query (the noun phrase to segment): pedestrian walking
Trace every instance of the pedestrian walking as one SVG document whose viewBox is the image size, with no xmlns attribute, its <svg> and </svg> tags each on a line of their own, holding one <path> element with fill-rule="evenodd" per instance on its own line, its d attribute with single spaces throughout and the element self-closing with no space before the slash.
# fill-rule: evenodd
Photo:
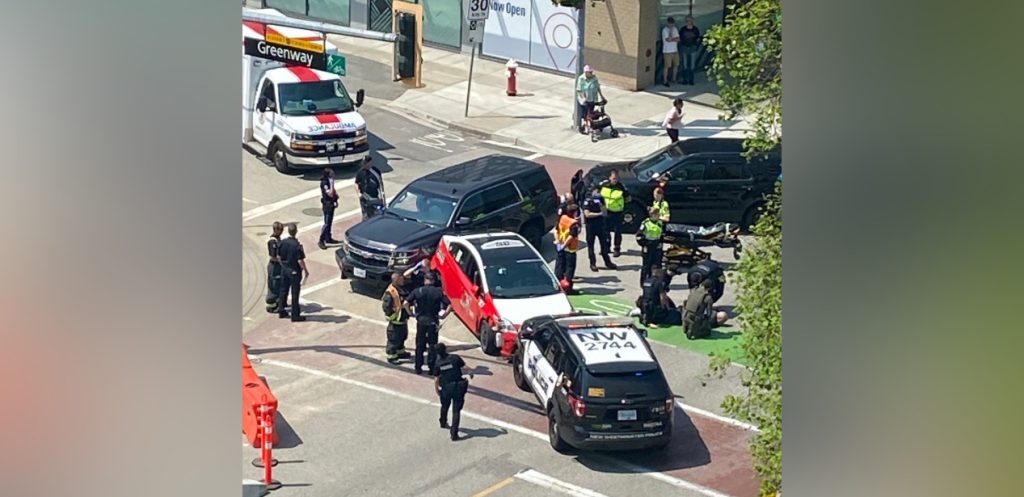
<svg viewBox="0 0 1024 497">
<path fill-rule="evenodd" d="M 332 228 L 334 215 L 337 204 L 338 196 L 335 186 L 334 171 L 329 168 L 325 168 L 322 173 L 320 184 L 321 201 L 324 219 L 324 224 L 322 228 L 318 242 L 318 246 L 321 250 L 325 250 L 328 243 L 334 244 L 339 242 L 332 237 Z"/>
<path fill-rule="evenodd" d="M 364 220 L 375 215 L 384 204 L 384 195 L 382 174 L 378 168 L 372 164 L 372 158 L 368 155 L 362 159 L 361 166 L 355 177 L 355 185 L 359 194 L 359 201 L 362 212 L 362 219 Z"/>
<path fill-rule="evenodd" d="M 578 131 L 582 134 L 587 134 L 584 125 L 586 121 L 586 117 L 593 109 L 596 103 L 605 100 L 599 81 L 590 65 L 585 65 L 583 74 L 581 74 L 577 80 L 576 88 L 578 108 Z"/>
<path fill-rule="evenodd" d="M 663 224 L 670 222 L 670 208 L 668 203 L 664 198 L 664 191 L 663 187 L 657 187 L 653 192 L 653 202 L 651 208 L 657 210 L 659 213 L 659 219 Z"/>
<path fill-rule="evenodd" d="M 640 284 L 642 285 L 649 275 L 653 267 L 660 267 L 663 255 L 661 246 L 662 240 L 663 226 L 660 220 L 660 213 L 658 209 L 652 208 L 649 211 L 649 216 L 640 226 L 636 236 L 636 240 L 642 251 L 642 264 L 640 276 Z"/>
<path fill-rule="evenodd" d="M 415 316 L 417 323 L 415 340 L 414 367 L 416 374 L 421 375 L 424 362 L 424 353 L 427 354 L 427 367 L 433 375 L 435 368 L 436 352 L 435 348 L 438 338 L 439 321 L 445 318 L 451 312 L 450 301 L 441 288 L 435 285 L 436 277 L 432 272 L 426 272 L 424 276 L 424 285 L 413 290 L 406 299 L 404 306 L 409 314 Z"/>
<path fill-rule="evenodd" d="M 445 343 L 438 343 L 436 347 L 438 359 L 436 368 L 434 372 L 435 380 L 434 386 L 441 403 L 439 423 L 441 428 L 448 428 L 450 432 L 450 438 L 453 442 L 459 439 L 458 430 L 459 430 L 461 409 L 463 408 L 469 381 L 464 371 L 465 363 L 463 359 L 457 355 L 448 353 Z M 452 421 L 450 426 L 447 421 L 449 408 L 452 408 Z"/>
<path fill-rule="evenodd" d="M 610 256 L 610 239 L 606 220 L 608 215 L 604 200 L 598 188 L 594 188 L 590 196 L 584 201 L 582 210 L 585 223 L 587 248 L 589 262 L 591 271 L 597 272 L 595 249 L 595 242 L 599 242 L 601 255 L 606 268 L 612 270 L 618 269 L 616 265 L 612 262 Z"/>
<path fill-rule="evenodd" d="M 694 25 L 693 17 L 688 15 L 685 19 L 685 23 L 680 32 L 681 58 L 684 85 L 694 85 L 694 74 L 696 61 L 702 42 L 702 36 L 698 27 Z"/>
<path fill-rule="evenodd" d="M 388 322 L 386 333 L 386 345 L 385 350 L 387 361 L 396 366 L 402 358 L 407 358 L 411 355 L 405 350 L 405 342 L 408 337 L 408 328 L 407 323 L 409 314 L 402 304 L 406 296 L 405 285 L 405 279 L 401 273 L 396 272 L 391 274 L 391 283 L 385 291 L 382 297 L 382 308 Z"/>
<path fill-rule="evenodd" d="M 278 314 L 281 319 L 289 316 L 284 308 L 288 300 L 288 293 L 291 292 L 291 321 L 296 322 L 306 321 L 305 316 L 300 316 L 300 308 L 299 295 L 302 282 L 310 275 L 304 260 L 305 258 L 304 250 L 301 244 L 297 239 L 297 225 L 291 222 L 288 226 L 289 238 L 282 241 L 279 246 L 279 255 L 282 267 L 282 279 L 278 294 Z"/>
<path fill-rule="evenodd" d="M 678 43 L 680 40 L 680 34 L 673 17 L 668 17 L 666 21 L 667 25 L 662 29 L 662 49 L 664 70 L 663 71 L 663 85 L 669 88 L 676 78 L 679 67 L 679 56 Z"/>
<path fill-rule="evenodd" d="M 577 216 L 578 206 L 570 203 L 562 215 L 556 228 L 556 261 L 554 273 L 560 284 L 567 294 L 574 294 L 573 283 L 575 273 L 579 240 L 579 220 Z"/>
<path fill-rule="evenodd" d="M 283 224 L 279 222 L 274 222 L 272 226 L 272 233 L 267 242 L 267 246 L 269 259 L 267 269 L 267 292 L 265 300 L 267 312 L 273 313 L 278 312 L 278 294 L 281 283 L 282 275 L 282 271 L 279 253 L 279 248 L 284 228 Z"/>
<path fill-rule="evenodd" d="M 667 113 L 662 125 L 663 128 L 666 129 L 672 143 L 678 142 L 679 138 L 679 132 L 682 127 L 682 116 L 683 101 L 680 97 L 673 100 L 673 106 Z"/>
<path fill-rule="evenodd" d="M 621 254 L 622 228 L 625 205 L 629 198 L 624 187 L 619 181 L 618 171 L 613 169 L 609 174 L 608 179 L 602 182 L 600 192 L 604 200 L 607 212 L 607 225 L 609 233 L 612 238 L 613 252 L 613 257 L 619 257 Z"/>
</svg>

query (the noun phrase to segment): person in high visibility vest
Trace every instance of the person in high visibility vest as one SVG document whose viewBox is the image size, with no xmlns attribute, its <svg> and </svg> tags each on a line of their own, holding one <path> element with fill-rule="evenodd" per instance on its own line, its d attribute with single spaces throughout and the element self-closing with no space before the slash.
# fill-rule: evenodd
<svg viewBox="0 0 1024 497">
<path fill-rule="evenodd" d="M 668 223 L 670 220 L 670 211 L 669 204 L 664 199 L 664 189 L 660 187 L 654 190 L 653 195 L 654 200 L 652 206 L 653 209 L 659 210 L 660 220 L 663 223 Z"/>
<path fill-rule="evenodd" d="M 554 273 L 560 284 L 567 294 L 575 294 L 572 281 L 575 275 L 577 252 L 579 245 L 579 220 L 577 216 L 578 206 L 574 203 L 567 206 L 556 227 L 556 235 L 555 239 L 556 249 L 556 261 Z"/>
<path fill-rule="evenodd" d="M 656 266 L 660 267 L 662 260 L 662 250 L 661 245 L 662 241 L 663 225 L 660 219 L 660 211 L 654 207 L 649 210 L 649 218 L 644 220 L 636 234 L 637 243 L 641 246 L 642 252 L 642 266 L 640 276 L 640 284 L 642 285 L 649 275 L 652 268 Z"/>
<path fill-rule="evenodd" d="M 629 199 L 624 187 L 620 182 L 617 170 L 613 169 L 609 174 L 608 180 L 602 182 L 600 192 L 605 202 L 608 215 L 607 218 L 607 227 L 612 238 L 613 252 L 613 257 L 619 257 L 621 254 L 622 228 L 625 206 Z"/>
<path fill-rule="evenodd" d="M 409 316 L 407 310 L 403 307 L 405 279 L 401 273 L 396 272 L 391 275 L 391 283 L 387 288 L 382 297 L 382 308 L 388 322 L 386 336 L 387 341 L 385 350 L 387 361 L 394 365 L 400 364 L 400 359 L 411 357 L 403 345 L 408 337 L 408 327 L 407 323 Z"/>
</svg>

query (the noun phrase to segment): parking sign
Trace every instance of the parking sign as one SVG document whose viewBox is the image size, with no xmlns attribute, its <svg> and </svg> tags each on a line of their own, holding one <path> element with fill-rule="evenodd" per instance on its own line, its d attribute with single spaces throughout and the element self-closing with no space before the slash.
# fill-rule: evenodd
<svg viewBox="0 0 1024 497">
<path fill-rule="evenodd" d="M 469 8 L 467 18 L 468 21 L 474 21 L 485 20 L 488 18 L 489 10 L 489 0 L 469 0 Z"/>
</svg>

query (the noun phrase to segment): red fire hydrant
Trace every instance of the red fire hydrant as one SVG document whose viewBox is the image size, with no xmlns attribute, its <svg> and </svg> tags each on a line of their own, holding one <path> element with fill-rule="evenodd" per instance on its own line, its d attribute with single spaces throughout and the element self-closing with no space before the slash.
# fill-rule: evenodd
<svg viewBox="0 0 1024 497">
<path fill-rule="evenodd" d="M 507 87 L 506 92 L 508 96 L 516 96 L 516 70 L 518 65 L 514 59 L 510 59 L 506 65 Z"/>
</svg>

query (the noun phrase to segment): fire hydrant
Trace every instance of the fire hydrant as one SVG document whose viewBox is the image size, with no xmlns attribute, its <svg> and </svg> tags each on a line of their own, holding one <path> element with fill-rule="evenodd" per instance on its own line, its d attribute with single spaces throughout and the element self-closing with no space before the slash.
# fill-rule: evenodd
<svg viewBox="0 0 1024 497">
<path fill-rule="evenodd" d="M 516 70 L 518 65 L 514 59 L 510 59 L 506 64 L 507 87 L 506 92 L 508 96 L 516 96 Z"/>
</svg>

